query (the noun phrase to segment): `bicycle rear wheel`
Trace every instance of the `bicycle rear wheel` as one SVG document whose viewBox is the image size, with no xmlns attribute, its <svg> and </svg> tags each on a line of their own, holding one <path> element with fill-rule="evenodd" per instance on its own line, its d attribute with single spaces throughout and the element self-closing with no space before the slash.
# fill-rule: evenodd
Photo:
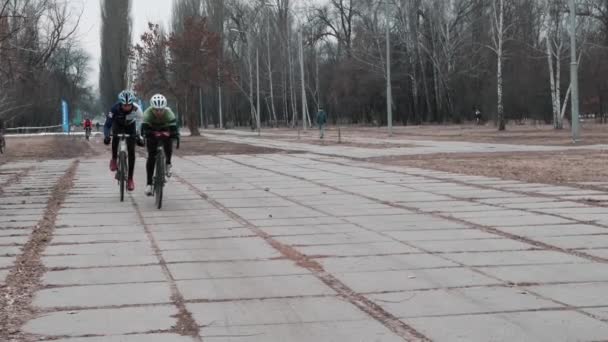
<svg viewBox="0 0 608 342">
<path fill-rule="evenodd" d="M 165 158 L 164 149 L 160 148 L 156 159 L 155 174 L 154 183 L 155 203 L 157 208 L 160 209 L 162 208 L 163 196 L 163 191 L 165 180 L 166 171 L 165 168 Z"/>
<path fill-rule="evenodd" d="M 119 157 L 119 171 L 118 169 L 119 177 L 120 199 L 121 202 L 125 201 L 124 200 L 124 196 L 126 184 L 127 166 L 127 157 L 125 152 L 120 152 Z"/>
</svg>

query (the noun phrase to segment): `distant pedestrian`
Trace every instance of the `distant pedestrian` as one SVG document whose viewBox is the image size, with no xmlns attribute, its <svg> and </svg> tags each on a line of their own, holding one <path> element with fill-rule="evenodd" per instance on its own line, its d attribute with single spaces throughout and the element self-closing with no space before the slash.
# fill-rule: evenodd
<svg viewBox="0 0 608 342">
<path fill-rule="evenodd" d="M 474 115 L 476 124 L 479 125 L 481 124 L 482 118 L 481 113 L 478 108 L 474 107 Z"/>
<path fill-rule="evenodd" d="M 327 115 L 321 106 L 319 109 L 316 118 L 316 122 L 319 128 L 320 134 L 320 139 L 324 139 L 324 136 L 325 126 L 327 122 Z"/>
</svg>

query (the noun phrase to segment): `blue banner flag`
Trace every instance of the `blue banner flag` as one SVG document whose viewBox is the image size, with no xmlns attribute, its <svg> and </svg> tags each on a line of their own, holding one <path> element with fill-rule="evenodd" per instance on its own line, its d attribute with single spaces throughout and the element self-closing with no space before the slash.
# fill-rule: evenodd
<svg viewBox="0 0 608 342">
<path fill-rule="evenodd" d="M 68 104 L 63 98 L 62 100 L 62 122 L 63 130 L 65 133 L 69 133 L 69 111 Z"/>
</svg>

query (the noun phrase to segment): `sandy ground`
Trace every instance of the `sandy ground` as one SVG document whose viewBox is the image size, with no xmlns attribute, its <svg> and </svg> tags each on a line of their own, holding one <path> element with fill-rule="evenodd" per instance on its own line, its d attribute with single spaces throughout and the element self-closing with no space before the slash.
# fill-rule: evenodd
<svg viewBox="0 0 608 342">
<path fill-rule="evenodd" d="M 605 164 L 608 159 L 608 152 L 587 150 L 557 152 L 444 154 L 397 157 L 371 158 L 370 161 L 388 164 L 439 170 L 466 174 L 496 177 L 533 182 L 560 184 L 571 184 L 575 182 L 599 182 L 608 181 L 608 169 Z M 426 127 L 395 127 L 395 138 L 405 136 L 408 131 L 416 132 L 416 137 L 433 140 L 490 141 L 509 143 L 566 144 L 568 140 L 568 131 L 555 131 L 549 127 L 536 128 L 524 126 L 510 127 L 507 132 L 501 133 L 489 128 L 452 126 L 430 126 Z M 0 163 L 22 159 L 58 159 L 101 154 L 109 154 L 109 148 L 102 145 L 100 137 L 95 137 L 88 143 L 81 137 L 33 137 L 23 138 L 7 137 L 7 152 L 0 156 Z M 201 137 L 183 137 L 178 155 L 254 154 L 277 153 L 285 153 L 280 150 L 211 140 Z M 406 147 L 410 146 L 390 143 L 372 144 L 348 142 L 348 136 L 383 138 L 384 131 L 376 128 L 347 127 L 340 130 L 345 142 L 337 144 L 337 131 L 333 128 L 329 131 L 325 140 L 317 140 L 316 131 L 301 132 L 301 142 L 323 145 L 339 145 L 369 148 Z M 608 125 L 588 125 L 583 131 L 585 142 L 603 143 L 603 137 L 608 135 Z M 293 136 L 272 136 L 272 139 L 297 140 L 297 131 L 284 129 L 274 129 L 263 132 L 267 139 L 269 134 L 293 134 Z M 408 139 L 415 136 L 406 135 Z"/>
<path fill-rule="evenodd" d="M 48 136 L 44 137 L 7 137 L 7 150 L 4 154 L 0 155 L 0 164 L 12 161 L 23 160 L 40 160 L 73 158 L 91 156 L 101 154 L 109 154 L 110 148 L 103 145 L 100 137 L 93 137 L 90 142 L 85 141 L 83 137 Z M 274 149 L 257 147 L 248 145 L 214 141 L 199 137 L 184 137 L 181 142 L 180 150 L 175 152 L 179 155 L 236 154 L 253 154 L 278 153 L 283 151 Z"/>
<path fill-rule="evenodd" d="M 177 155 L 206 155 L 229 154 L 258 154 L 279 153 L 284 151 L 270 148 L 258 147 L 245 144 L 241 144 L 217 141 L 208 139 L 203 137 L 183 137 L 181 141 L 179 150 L 174 150 Z"/>
<path fill-rule="evenodd" d="M 608 151 L 577 150 L 577 151 L 516 153 L 464 154 L 438 154 L 388 158 L 371 158 L 372 161 L 387 164 L 438 170 L 463 174 L 495 177 L 539 183 L 564 184 L 569 184 L 581 182 L 608 182 Z"/>
<path fill-rule="evenodd" d="M 339 141 L 336 139 L 325 139 L 321 140 L 314 138 L 305 138 L 303 139 L 292 139 L 288 141 L 293 142 L 303 142 L 307 144 L 311 144 L 323 146 L 335 146 L 356 147 L 372 149 L 399 148 L 417 147 L 414 145 L 409 144 L 387 143 L 369 143 L 346 141 Z"/>
<path fill-rule="evenodd" d="M 0 155 L 0 164 L 10 161 L 29 159 L 40 160 L 73 158 L 95 153 L 90 144 L 82 137 L 51 136 L 41 137 L 10 137 L 6 137 L 7 149 L 4 154 Z"/>
<path fill-rule="evenodd" d="M 395 157 L 373 158 L 369 161 L 395 165 L 424 168 L 465 174 L 486 176 L 525 181 L 556 184 L 570 184 L 582 182 L 608 182 L 608 152 L 593 150 L 580 150 L 557 152 L 442 154 Z M 340 134 L 342 138 L 342 145 L 370 148 L 403 147 L 411 147 L 411 145 L 392 143 L 369 144 L 349 142 L 352 138 L 400 139 L 480 142 L 529 145 L 558 145 L 567 146 L 572 145 L 571 134 L 569 126 L 562 130 L 555 130 L 549 125 L 525 126 L 509 126 L 505 132 L 499 132 L 492 126 L 452 125 L 454 126 L 426 126 L 394 127 L 393 138 L 389 138 L 386 133 L 386 128 L 360 127 L 354 126 L 340 127 Z M 608 125 L 585 123 L 581 131 L 582 140 L 578 145 L 603 144 L 608 143 Z M 336 127 L 330 127 L 323 142 L 318 139 L 318 131 L 312 130 L 300 133 L 300 141 L 311 144 L 337 145 L 338 132 Z M 270 129 L 263 132 L 266 136 L 270 135 L 274 139 L 283 139 L 297 142 L 298 131 L 284 129 Z"/>
<path fill-rule="evenodd" d="M 546 125 L 540 126 L 509 126 L 506 131 L 499 132 L 492 126 L 436 126 L 408 127 L 402 130 L 397 130 L 395 134 L 395 138 L 446 140 L 476 142 L 486 142 L 512 144 L 535 145 L 571 145 L 572 141 L 570 128 L 566 127 L 561 130 L 555 130 L 552 126 Z M 608 143 L 608 125 L 586 124 L 581 129 L 581 139 L 577 144 L 601 144 Z"/>
<path fill-rule="evenodd" d="M 570 128 L 566 127 L 561 130 L 555 130 L 551 125 L 514 125 L 508 126 L 506 131 L 498 132 L 494 126 L 454 125 L 447 126 L 439 125 L 429 125 L 427 126 L 394 126 L 392 138 L 388 138 L 387 127 L 340 126 L 340 132 L 342 143 L 346 145 L 353 144 L 350 140 L 354 138 L 400 139 L 481 142 L 488 142 L 509 144 L 538 145 L 572 145 Z M 583 123 L 581 130 L 582 139 L 577 143 L 587 145 L 608 143 L 608 125 L 604 125 L 592 123 Z M 262 135 L 270 135 L 278 139 L 298 139 L 298 130 L 283 128 L 277 129 L 266 129 L 262 131 Z M 299 132 L 300 138 L 306 142 L 319 141 L 317 128 Z M 325 144 L 338 142 L 338 126 L 329 126 L 326 135 Z"/>
</svg>

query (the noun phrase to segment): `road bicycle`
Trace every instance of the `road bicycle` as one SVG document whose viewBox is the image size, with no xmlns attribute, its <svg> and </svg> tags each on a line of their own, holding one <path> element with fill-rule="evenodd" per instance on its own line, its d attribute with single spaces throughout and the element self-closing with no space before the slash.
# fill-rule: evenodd
<svg viewBox="0 0 608 342">
<path fill-rule="evenodd" d="M 128 179 L 128 151 L 126 139 L 133 137 L 129 134 L 121 133 L 119 134 L 114 134 L 114 138 L 119 138 L 118 159 L 118 166 L 115 177 L 118 182 L 120 195 L 120 201 L 123 202 L 125 190 Z"/>
<path fill-rule="evenodd" d="M 157 209 L 161 209 L 163 204 L 163 193 L 164 187 L 167 181 L 166 158 L 164 147 L 164 143 L 167 139 L 171 139 L 170 133 L 165 131 L 153 132 L 154 137 L 157 141 L 157 149 L 155 166 L 153 180 L 153 189 L 155 200 L 155 205 Z M 179 140 L 178 138 L 176 148 L 179 149 Z"/>
</svg>

